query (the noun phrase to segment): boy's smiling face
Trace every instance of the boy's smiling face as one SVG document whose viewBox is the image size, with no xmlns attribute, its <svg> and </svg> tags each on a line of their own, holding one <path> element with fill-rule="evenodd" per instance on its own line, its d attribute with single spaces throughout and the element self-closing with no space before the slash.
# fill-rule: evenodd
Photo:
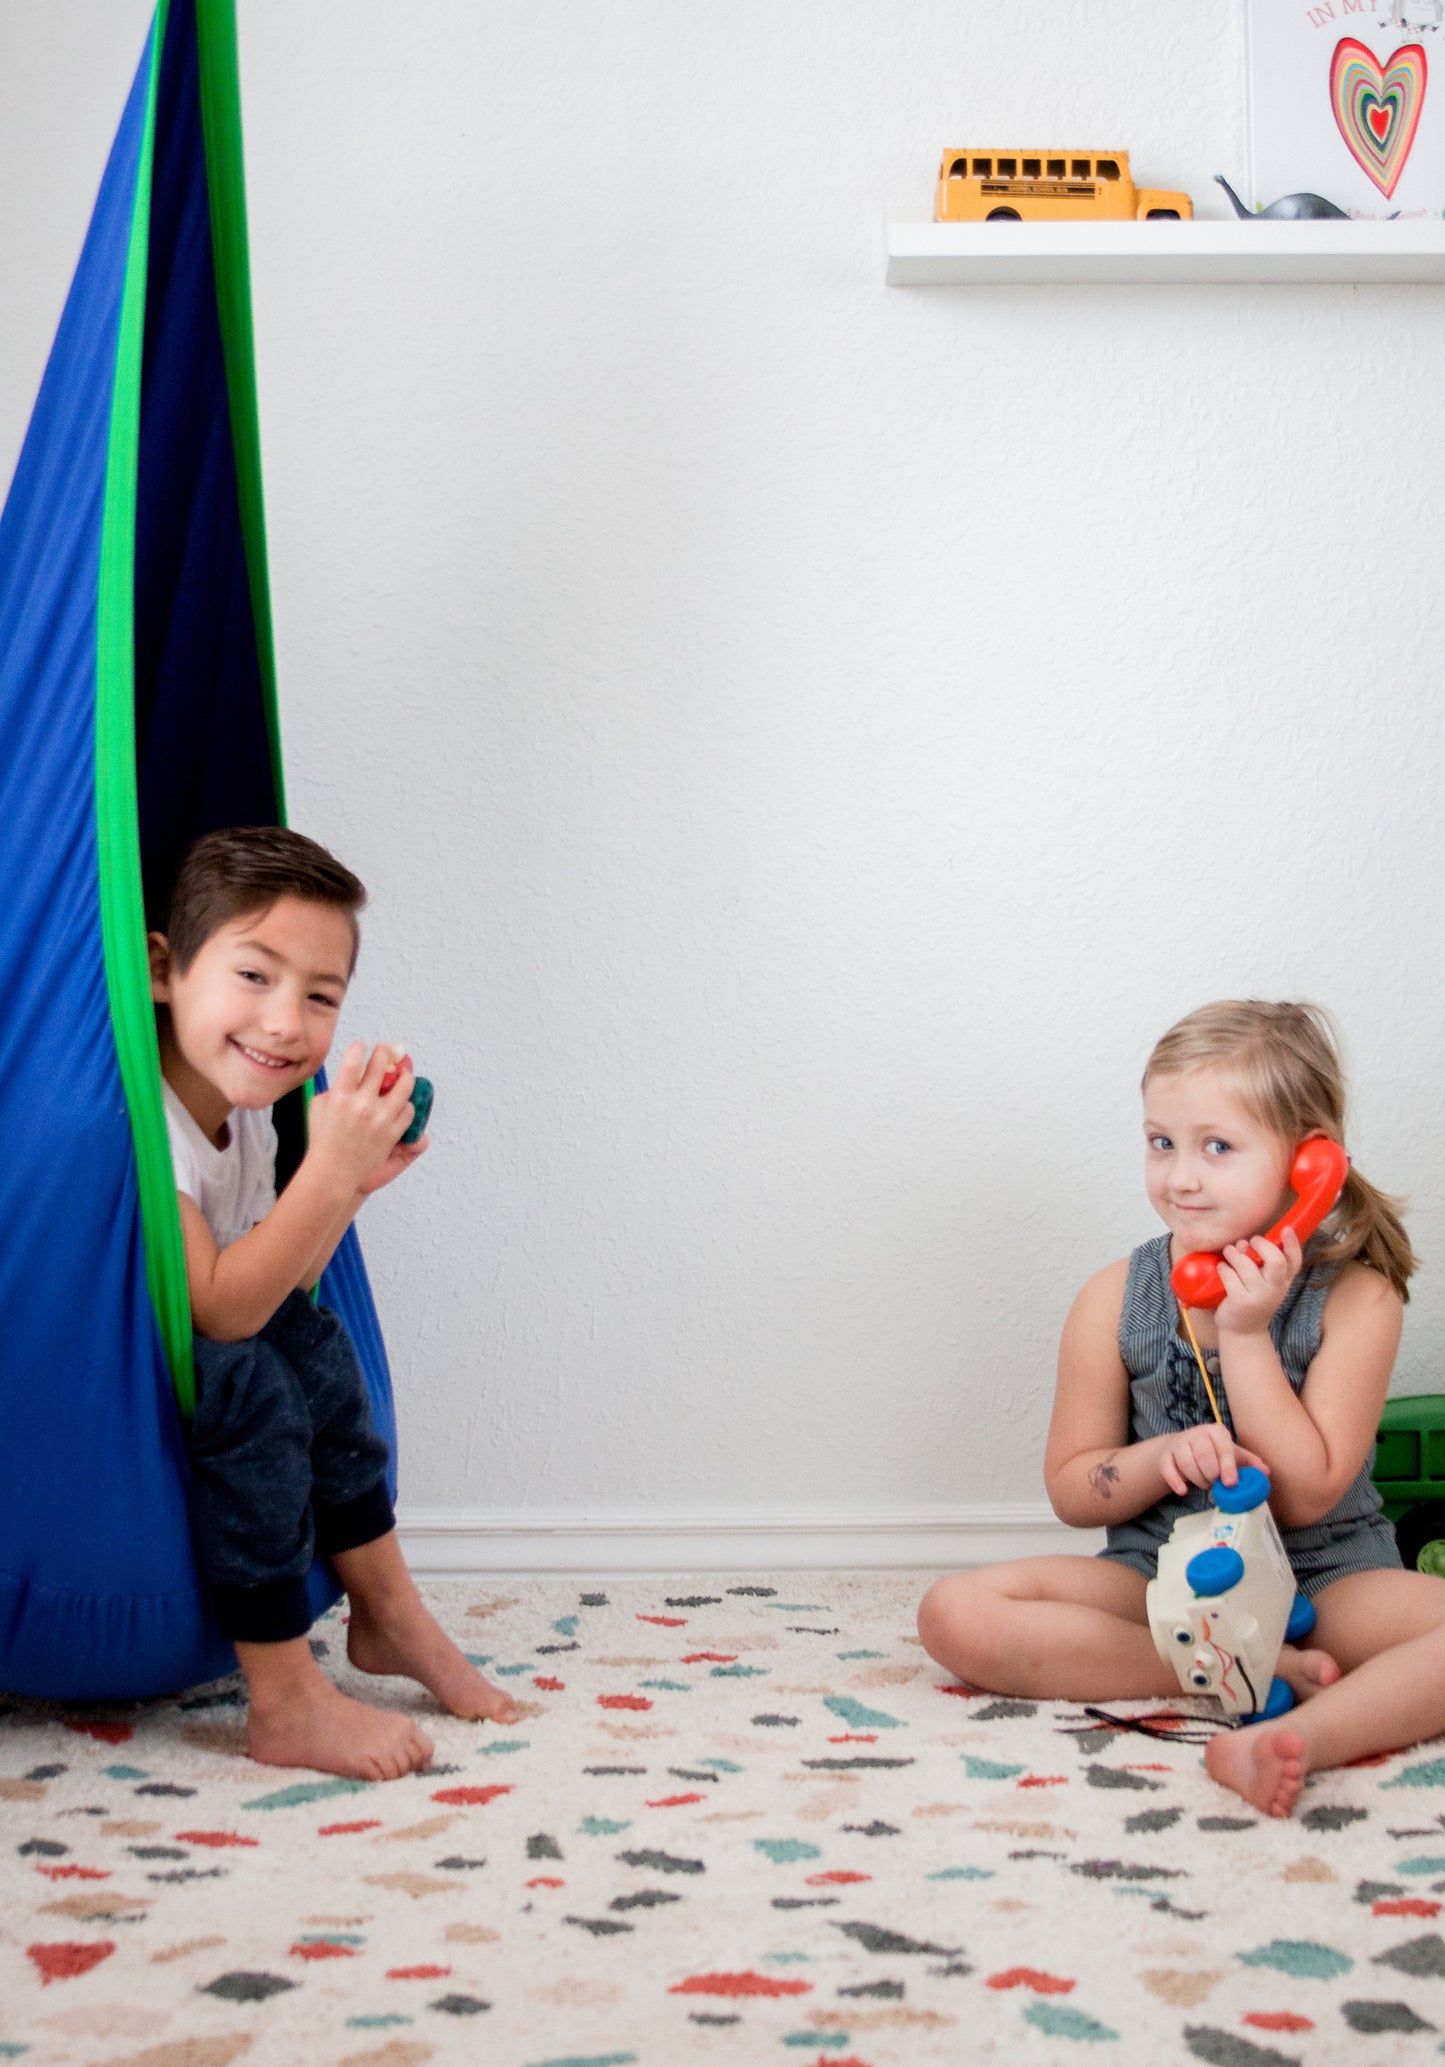
<svg viewBox="0 0 1445 2067">
<path fill-rule="evenodd" d="M 174 970 L 163 935 L 151 935 L 152 995 L 169 1009 L 169 1026 L 161 1021 L 163 1074 L 204 1131 L 214 1139 L 231 1108 L 262 1109 L 309 1080 L 324 1063 L 333 1039 L 354 956 L 354 934 L 348 915 L 334 906 L 286 894 L 269 907 L 229 921 L 206 939 L 185 972 Z"/>
<path fill-rule="evenodd" d="M 1251 1116 L 1225 1078 L 1209 1068 L 1152 1077 L 1145 1088 L 1146 1186 L 1150 1202 L 1173 1235 L 1173 1259 L 1197 1250 L 1213 1251 L 1264 1231 L 1284 1211 L 1290 1196 L 1288 1176 L 1293 1150 Z"/>
</svg>

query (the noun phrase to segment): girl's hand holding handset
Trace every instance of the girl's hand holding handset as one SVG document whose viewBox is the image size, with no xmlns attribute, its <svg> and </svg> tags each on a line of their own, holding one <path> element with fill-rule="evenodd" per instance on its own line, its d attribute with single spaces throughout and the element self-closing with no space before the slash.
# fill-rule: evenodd
<svg viewBox="0 0 1445 2067">
<path fill-rule="evenodd" d="M 1285 1225 L 1277 1245 L 1264 1236 L 1227 1245 L 1221 1253 L 1219 1273 L 1226 1295 L 1216 1311 L 1219 1334 L 1238 1336 L 1266 1332 L 1303 1264 L 1303 1247 L 1293 1227 Z"/>
</svg>

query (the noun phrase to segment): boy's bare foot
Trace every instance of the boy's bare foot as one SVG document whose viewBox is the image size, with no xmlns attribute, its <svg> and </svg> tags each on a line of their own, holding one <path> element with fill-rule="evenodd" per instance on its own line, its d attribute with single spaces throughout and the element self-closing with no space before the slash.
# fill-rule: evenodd
<svg viewBox="0 0 1445 2067">
<path fill-rule="evenodd" d="M 1277 1675 L 1286 1681 L 1299 1699 L 1303 1700 L 1341 1679 L 1341 1668 L 1327 1652 L 1317 1648 L 1304 1649 L 1286 1644 L 1281 1650 L 1276 1668 Z"/>
<path fill-rule="evenodd" d="M 350 1660 L 359 1670 L 376 1675 L 406 1675 L 428 1688 L 446 1710 L 459 1717 L 510 1724 L 517 1720 L 517 1708 L 510 1694 L 487 1681 L 438 1625 L 418 1595 L 388 1603 L 380 1614 L 352 1597 L 347 1649 Z"/>
<path fill-rule="evenodd" d="M 445 1634 L 420 1597 L 402 1556 L 394 1530 L 370 1543 L 335 1556 L 332 1561 L 350 1599 L 348 1655 L 358 1670 L 377 1675 L 404 1675 L 421 1682 L 454 1716 L 511 1725 L 519 1718 L 511 1695 L 489 1683 Z"/>
<path fill-rule="evenodd" d="M 1254 1725 L 1216 1733 L 1205 1749 L 1205 1764 L 1211 1776 L 1260 1810 L 1276 1818 L 1289 1815 L 1300 1792 L 1304 1774 L 1305 1739 L 1289 1728 Z"/>
<path fill-rule="evenodd" d="M 378 1709 L 342 1694 L 319 1669 L 304 1638 L 278 1644 L 237 1644 L 251 1696 L 245 1744 L 250 1758 L 273 1765 L 306 1768 L 367 1781 L 391 1780 L 423 1767 L 432 1759 L 433 1743 L 409 1716 Z"/>
</svg>

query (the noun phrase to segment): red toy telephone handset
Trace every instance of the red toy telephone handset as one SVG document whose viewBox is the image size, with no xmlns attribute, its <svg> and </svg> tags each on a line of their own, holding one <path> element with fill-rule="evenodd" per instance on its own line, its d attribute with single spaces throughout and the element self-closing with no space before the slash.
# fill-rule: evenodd
<svg viewBox="0 0 1445 2067">
<path fill-rule="evenodd" d="M 1297 1194 L 1295 1204 L 1262 1238 L 1277 1245 L 1285 1228 L 1292 1228 L 1303 1245 L 1338 1203 L 1348 1173 L 1350 1160 L 1341 1144 L 1320 1136 L 1303 1141 L 1292 1161 L 1288 1182 Z M 1212 1310 L 1222 1303 L 1226 1293 L 1219 1272 L 1219 1252 L 1194 1252 L 1181 1259 L 1171 1272 L 1170 1286 L 1184 1307 Z"/>
</svg>

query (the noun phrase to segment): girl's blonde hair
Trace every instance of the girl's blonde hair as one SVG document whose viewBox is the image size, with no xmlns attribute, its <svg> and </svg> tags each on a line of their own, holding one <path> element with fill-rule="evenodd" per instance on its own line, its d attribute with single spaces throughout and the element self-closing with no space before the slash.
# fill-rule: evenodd
<svg viewBox="0 0 1445 2067">
<path fill-rule="evenodd" d="M 1178 1022 L 1159 1040 L 1148 1059 L 1143 1080 L 1210 1067 L 1224 1074 L 1250 1116 L 1287 1144 L 1297 1145 L 1318 1130 L 1344 1145 L 1345 1137 L 1345 1082 L 1330 1019 L 1322 1008 L 1308 1003 L 1225 1000 L 1203 1006 Z M 1384 1275 L 1403 1300 L 1408 1300 L 1408 1280 L 1417 1263 L 1400 1215 L 1404 1203 L 1374 1187 L 1352 1165 L 1339 1203 L 1325 1223 L 1310 1256 L 1313 1263 L 1341 1263 L 1357 1259 Z"/>
</svg>

